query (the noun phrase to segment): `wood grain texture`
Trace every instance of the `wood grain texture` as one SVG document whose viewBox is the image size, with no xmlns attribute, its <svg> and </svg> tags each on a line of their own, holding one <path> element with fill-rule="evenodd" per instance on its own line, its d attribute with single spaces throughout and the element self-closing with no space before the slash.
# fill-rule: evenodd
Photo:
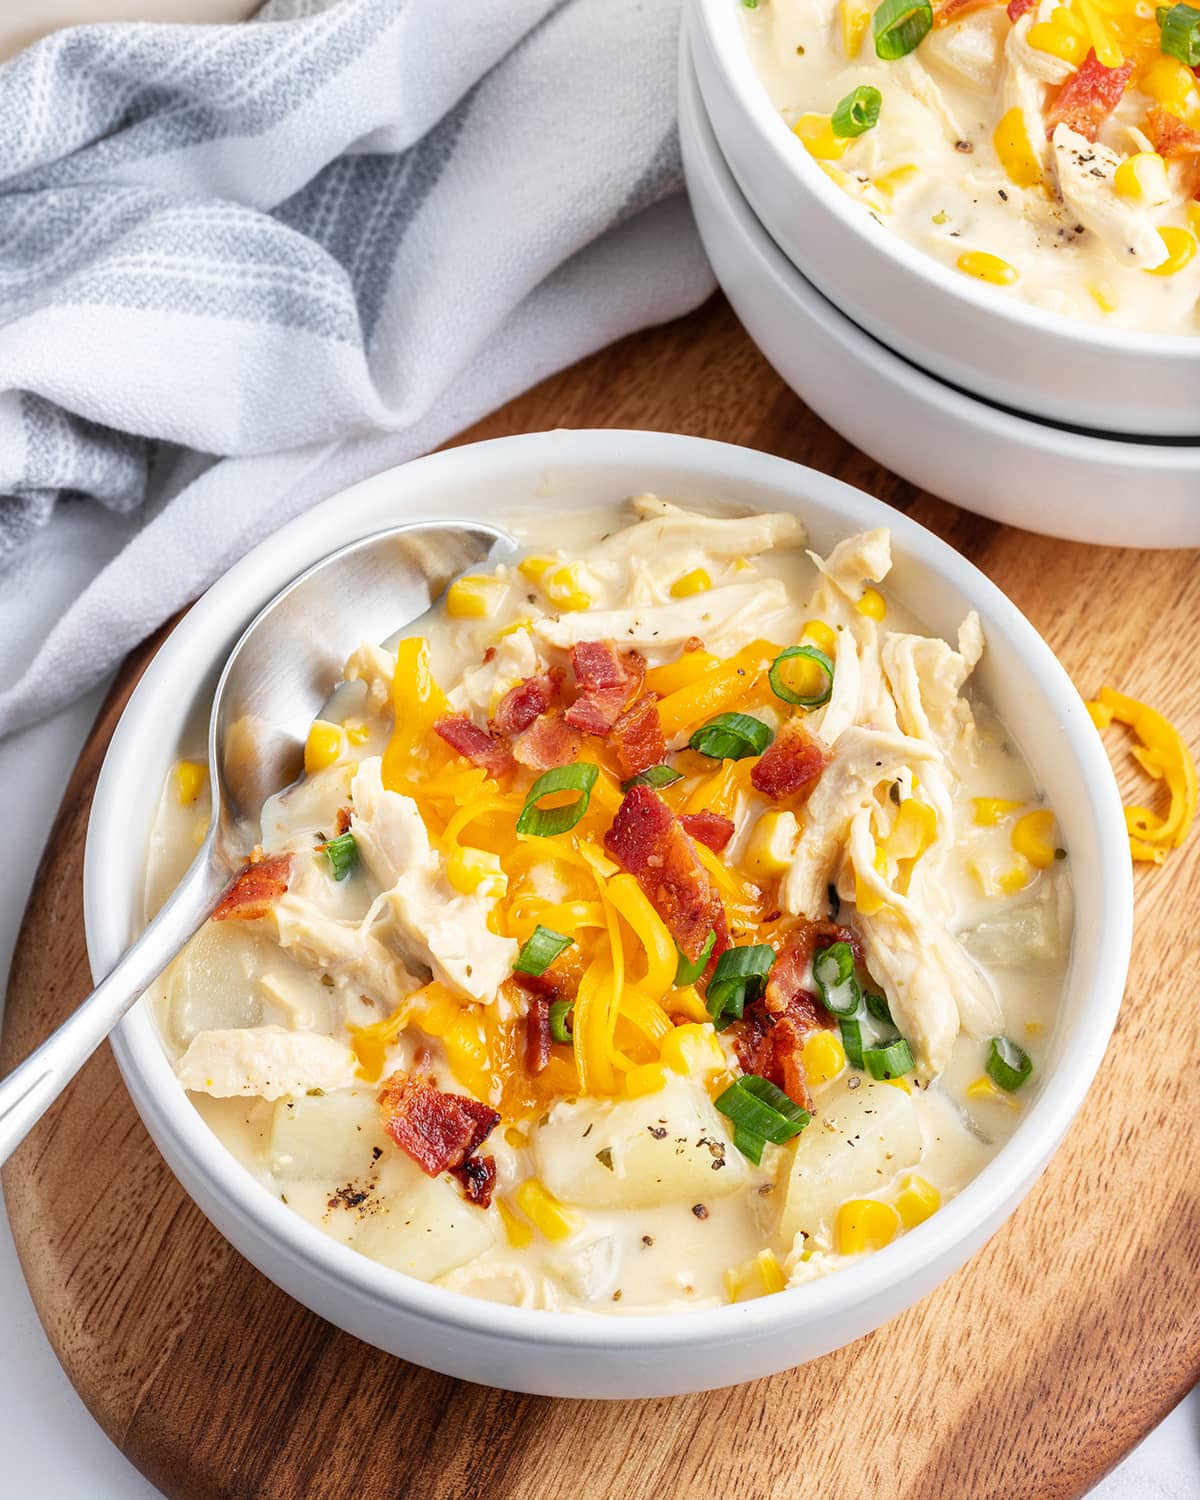
<svg viewBox="0 0 1200 1500">
<path fill-rule="evenodd" d="M 1041 1182 L 993 1243 L 937 1292 L 883 1330 L 805 1368 L 737 1390 L 642 1403 L 555 1402 L 462 1384 L 386 1357 L 326 1325 L 260 1277 L 211 1228 L 168 1173 L 132 1109 L 106 1047 L 8 1164 L 3 1181 L 21 1260 L 52 1343 L 94 1416 L 151 1480 L 180 1500 L 412 1496 L 536 1500 L 565 1495 L 665 1500 L 694 1495 L 899 1500 L 1057 1500 L 1082 1494 L 1200 1378 L 1200 1030 L 1194 1022 L 1200 836 L 1160 869 L 1138 868 L 1135 960 L 1117 1034 L 1084 1111 Z M 552 426 L 614 425 L 669 429 L 737 441 L 823 468 L 905 509 L 976 561 L 1029 615 L 1085 691 L 1109 680 L 1164 709 L 1196 745 L 1200 729 L 1193 665 L 1200 651 L 1197 553 L 1139 554 L 1072 545 L 1002 528 L 920 494 L 845 445 L 779 382 L 718 299 L 683 321 L 633 337 L 544 384 L 466 433 L 460 441 Z M 79 897 L 84 830 L 97 772 L 121 706 L 158 642 L 132 656 L 99 718 L 71 782 L 30 902 L 12 971 L 2 1042 L 3 1067 L 22 1057 L 89 988 Z"/>
</svg>

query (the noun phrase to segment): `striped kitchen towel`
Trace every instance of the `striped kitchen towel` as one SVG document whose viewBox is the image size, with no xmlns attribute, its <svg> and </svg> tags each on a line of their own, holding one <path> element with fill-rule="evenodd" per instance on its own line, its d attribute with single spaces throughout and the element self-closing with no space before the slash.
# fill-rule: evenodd
<svg viewBox="0 0 1200 1500">
<path fill-rule="evenodd" d="M 700 301 L 713 286 L 683 195 L 674 114 L 679 0 L 274 0 L 244 26 L 92 25 L 54 34 L 0 67 L 0 734 L 44 716 L 99 680 L 127 650 L 270 530 L 336 488 L 430 448 L 538 379 L 632 329 L 677 315 Z"/>
</svg>

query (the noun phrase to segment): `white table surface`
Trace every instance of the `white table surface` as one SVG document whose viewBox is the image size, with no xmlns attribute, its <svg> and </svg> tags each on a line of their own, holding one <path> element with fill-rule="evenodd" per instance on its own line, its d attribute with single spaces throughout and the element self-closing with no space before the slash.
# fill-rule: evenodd
<svg viewBox="0 0 1200 1500">
<path fill-rule="evenodd" d="M 5 1457 L 0 1491 L 9 1500 L 152 1500 L 160 1493 L 132 1467 L 91 1418 L 58 1363 L 43 1332 L 21 1274 L 5 1216 L 0 1223 L 0 1451 Z M 97 692 L 50 723 L 0 743 L 0 803 L 6 819 L 6 855 L 0 862 L 0 992 L 5 988 L 13 944 L 36 865 L 33 853 L 42 849 L 69 774 L 103 695 Z M 1092 1492 L 1095 1500 L 1195 1500 L 1200 1494 L 1200 1387 L 1122 1465 Z"/>
</svg>

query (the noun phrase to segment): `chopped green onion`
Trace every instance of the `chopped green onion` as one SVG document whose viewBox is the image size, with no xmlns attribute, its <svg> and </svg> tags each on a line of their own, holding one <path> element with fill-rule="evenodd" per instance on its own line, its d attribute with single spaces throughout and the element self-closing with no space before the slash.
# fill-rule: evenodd
<svg viewBox="0 0 1200 1500">
<path fill-rule="evenodd" d="M 587 810 L 592 789 L 598 776 L 598 766 L 588 762 L 577 762 L 548 770 L 536 780 L 530 790 L 516 824 L 517 833 L 546 837 L 563 833 L 576 825 Z M 569 804 L 552 808 L 542 808 L 537 805 L 540 799 L 551 794 L 570 790 L 578 791 L 579 796 Z"/>
<path fill-rule="evenodd" d="M 676 987 L 692 985 L 701 977 L 710 960 L 716 937 L 715 930 L 710 929 L 708 936 L 698 957 L 693 963 L 677 946 L 678 960 L 674 983 Z"/>
<path fill-rule="evenodd" d="M 882 100 L 881 92 L 876 88 L 868 85 L 857 87 L 841 100 L 833 112 L 831 119 L 832 132 L 836 137 L 849 138 L 857 137 L 875 126 L 880 116 Z"/>
<path fill-rule="evenodd" d="M 716 1108 L 730 1119 L 735 1127 L 735 1144 L 755 1162 L 761 1158 L 761 1144 L 758 1157 L 752 1154 L 755 1144 L 766 1141 L 781 1145 L 800 1133 L 810 1122 L 810 1114 L 769 1081 L 757 1075 L 747 1074 L 737 1079 L 714 1101 Z M 754 1138 L 754 1142 L 738 1142 L 738 1132 L 747 1133 Z"/>
<path fill-rule="evenodd" d="M 513 971 L 537 977 L 542 975 L 559 955 L 574 942 L 572 938 L 539 924 L 521 947 Z"/>
<path fill-rule="evenodd" d="M 834 664 L 826 654 L 814 646 L 800 645 L 787 648 L 775 660 L 769 670 L 769 683 L 775 695 L 787 703 L 807 708 L 816 708 L 828 702 L 832 692 Z M 817 694 L 804 696 L 788 686 L 783 677 L 783 665 L 794 658 L 814 662 L 824 674 L 822 685 Z"/>
<path fill-rule="evenodd" d="M 915 50 L 933 27 L 933 14 L 930 0 L 883 0 L 873 16 L 873 32 L 877 56 L 884 61 L 896 60 Z"/>
<path fill-rule="evenodd" d="M 1014 1092 L 1022 1086 L 1033 1070 L 1032 1060 L 1020 1046 L 1005 1036 L 991 1038 L 986 1068 L 987 1074 L 998 1086 L 1008 1092 Z"/>
<path fill-rule="evenodd" d="M 557 1043 L 568 1044 L 573 1040 L 569 1023 L 574 1004 L 573 1000 L 561 999 L 551 1002 L 549 1013 L 549 1021 L 552 1040 Z"/>
<path fill-rule="evenodd" d="M 773 732 L 767 724 L 752 716 L 735 712 L 729 712 L 718 715 L 694 732 L 689 741 L 690 748 L 715 759 L 739 759 L 763 753 L 774 737 Z"/>
<path fill-rule="evenodd" d="M 760 1164 L 766 1142 L 764 1137 L 750 1130 L 744 1126 L 734 1124 L 733 1140 L 735 1147 L 755 1165 Z"/>
<path fill-rule="evenodd" d="M 1160 50 L 1164 54 L 1175 58 L 1192 68 L 1200 64 L 1200 10 L 1189 5 L 1180 3 L 1167 8 L 1164 16 L 1161 9 L 1156 12 L 1161 24 Z"/>
<path fill-rule="evenodd" d="M 359 856 L 355 834 L 347 832 L 325 843 L 324 850 L 328 858 L 334 879 L 339 882 L 348 875 L 358 860 Z"/>
<path fill-rule="evenodd" d="M 880 994 L 867 992 L 864 997 L 868 1013 L 876 1020 L 883 1024 L 895 1027 L 886 998 Z"/>
<path fill-rule="evenodd" d="M 841 1017 L 839 1023 L 843 1047 L 849 1066 L 859 1070 L 863 1069 L 863 1046 L 861 1022 L 857 1017 Z"/>
<path fill-rule="evenodd" d="M 645 785 L 655 788 L 664 788 L 673 784 L 682 778 L 682 773 L 664 764 L 657 764 L 621 783 L 621 790 L 626 792 L 636 785 Z"/>
<path fill-rule="evenodd" d="M 827 1011 L 838 1017 L 851 1017 L 857 1014 L 862 998 L 862 991 L 854 972 L 854 954 L 849 944 L 843 941 L 835 943 L 815 954 L 813 961 L 813 975 L 821 1001 Z"/>
<path fill-rule="evenodd" d="M 758 0 L 742 0 L 743 8 L 757 8 Z"/>
<path fill-rule="evenodd" d="M 724 1030 L 733 1020 L 741 1018 L 746 1004 L 752 1002 L 762 993 L 775 958 L 774 950 L 768 945 L 751 945 L 727 949 L 720 957 L 706 990 L 706 1006 L 717 1030 Z"/>
<path fill-rule="evenodd" d="M 900 1036 L 884 1046 L 867 1048 L 863 1051 L 863 1060 L 867 1072 L 876 1080 L 887 1080 L 902 1077 L 913 1070 L 914 1062 L 908 1041 Z"/>
</svg>

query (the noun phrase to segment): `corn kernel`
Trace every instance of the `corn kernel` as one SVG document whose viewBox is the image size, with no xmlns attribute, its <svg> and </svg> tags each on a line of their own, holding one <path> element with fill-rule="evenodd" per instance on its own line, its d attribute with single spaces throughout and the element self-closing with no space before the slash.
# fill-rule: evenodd
<svg viewBox="0 0 1200 1500">
<path fill-rule="evenodd" d="M 875 178 L 872 183 L 875 189 L 889 198 L 893 197 L 897 191 L 918 174 L 918 168 L 912 164 L 907 164 L 895 168 Z"/>
<path fill-rule="evenodd" d="M 1200 92 L 1195 75 L 1181 60 L 1171 56 L 1159 55 L 1141 75 L 1137 87 L 1169 111 L 1187 122 L 1200 107 Z"/>
<path fill-rule="evenodd" d="M 806 1078 L 811 1085 L 818 1086 L 838 1076 L 846 1067 L 846 1056 L 841 1041 L 832 1031 L 820 1030 L 811 1034 L 801 1050 Z"/>
<path fill-rule="evenodd" d="M 1019 274 L 1013 266 L 999 257 L 985 251 L 967 251 L 959 256 L 956 264 L 959 270 L 969 275 L 994 285 L 1005 286 L 1016 283 Z"/>
<path fill-rule="evenodd" d="M 1044 1027 L 1042 1023 L 1037 1021 L 1031 1021 L 1026 1023 L 1025 1028 L 1026 1034 L 1031 1037 L 1035 1037 L 1040 1035 L 1044 1032 Z"/>
<path fill-rule="evenodd" d="M 1012 896 L 1017 894 L 1029 884 L 1032 878 L 1032 868 L 1030 863 L 1025 857 L 998 877 L 997 883 L 1000 893 L 1006 896 Z"/>
<path fill-rule="evenodd" d="M 629 1097 L 640 1097 L 660 1091 L 667 1085 L 667 1068 L 661 1061 L 633 1066 L 624 1076 L 625 1092 Z"/>
<path fill-rule="evenodd" d="M 902 1180 L 895 1202 L 895 1206 L 904 1229 L 911 1229 L 928 1219 L 942 1205 L 939 1191 L 925 1179 L 917 1174 L 911 1173 Z"/>
<path fill-rule="evenodd" d="M 761 815 L 747 843 L 743 862 L 748 872 L 757 877 L 763 878 L 782 875 L 790 865 L 799 835 L 799 825 L 794 813 L 789 810 L 771 809 Z"/>
<path fill-rule="evenodd" d="M 842 44 L 846 57 L 852 60 L 858 57 L 871 15 L 871 6 L 864 0 L 841 0 L 839 8 Z"/>
<path fill-rule="evenodd" d="M 196 802 L 207 779 L 207 767 L 204 763 L 182 760 L 175 766 L 175 776 L 177 799 L 181 805 L 190 805 Z"/>
<path fill-rule="evenodd" d="M 548 599 L 562 611 L 571 612 L 584 610 L 590 607 L 592 600 L 590 595 L 581 587 L 578 567 L 573 564 L 563 564 L 545 575 L 542 580 L 542 586 Z"/>
<path fill-rule="evenodd" d="M 883 1079 L 881 1081 L 909 1095 L 912 1095 L 912 1087 L 907 1078 L 901 1077 Z"/>
<path fill-rule="evenodd" d="M 852 1255 L 880 1249 L 892 1241 L 900 1229 L 900 1217 L 891 1205 L 872 1199 L 856 1199 L 842 1203 L 836 1217 L 836 1241 L 839 1254 Z"/>
<path fill-rule="evenodd" d="M 837 635 L 835 630 L 822 620 L 814 619 L 806 622 L 801 633 L 802 637 L 832 658 L 836 655 Z"/>
<path fill-rule="evenodd" d="M 1056 825 L 1054 814 L 1048 809 L 1038 809 L 1024 815 L 1014 826 L 1011 837 L 1012 847 L 1038 869 L 1045 869 L 1054 862 L 1056 846 Z"/>
<path fill-rule="evenodd" d="M 1138 152 L 1129 156 L 1117 166 L 1113 179 L 1114 190 L 1121 197 L 1150 206 L 1158 206 L 1170 200 L 1171 192 L 1163 157 L 1155 152 Z"/>
<path fill-rule="evenodd" d="M 306 774 L 313 774 L 336 763 L 342 754 L 344 741 L 342 727 L 317 718 L 310 728 L 306 741 L 304 755 L 304 766 Z"/>
<path fill-rule="evenodd" d="M 730 1302 L 744 1301 L 782 1291 L 786 1284 L 782 1269 L 774 1253 L 768 1249 L 762 1251 L 752 1259 L 738 1266 L 727 1269 L 724 1278 Z"/>
<path fill-rule="evenodd" d="M 1084 60 L 1087 50 L 1087 41 L 1068 29 L 1049 22 L 1038 22 L 1031 27 L 1027 35 L 1027 40 L 1030 46 L 1059 58 L 1077 68 Z"/>
<path fill-rule="evenodd" d="M 707 591 L 712 588 L 712 581 L 708 572 L 702 568 L 697 568 L 683 575 L 674 582 L 670 589 L 671 596 L 675 598 L 683 598 Z"/>
<path fill-rule="evenodd" d="M 855 875 L 855 905 L 862 914 L 868 916 L 875 915 L 887 904 L 885 899 L 878 894 L 873 887 L 860 879 L 856 870 Z M 876 847 L 873 858 L 873 868 L 886 881 L 889 868 L 887 851 L 881 847 Z"/>
<path fill-rule="evenodd" d="M 993 797 L 972 798 L 974 813 L 974 822 L 980 826 L 996 826 L 1012 813 L 1024 805 L 1019 801 Z"/>
<path fill-rule="evenodd" d="M 519 1249 L 527 1247 L 532 1241 L 533 1231 L 530 1225 L 515 1215 L 502 1199 L 497 1198 L 496 1203 L 509 1242 L 512 1247 Z"/>
<path fill-rule="evenodd" d="M 1019 1102 L 1009 1093 L 1001 1089 L 986 1075 L 982 1075 L 966 1086 L 965 1093 L 967 1097 L 977 1101 L 1005 1103 L 1012 1108 L 1019 1108 Z"/>
<path fill-rule="evenodd" d="M 467 846 L 457 846 L 450 852 L 446 865 L 447 878 L 452 887 L 462 894 L 477 894 L 491 900 L 501 899 L 507 892 L 508 879 L 502 868 L 500 856 L 495 853 Z"/>
<path fill-rule="evenodd" d="M 679 1014 L 688 1017 L 689 1021 L 700 1025 L 710 1020 L 705 1002 L 694 985 L 673 989 L 670 998 L 670 1010 L 672 1014 Z M 664 1043 L 664 1050 L 670 1039 L 668 1037 Z"/>
<path fill-rule="evenodd" d="M 857 602 L 856 607 L 860 613 L 867 617 L 877 621 L 883 620 L 886 614 L 886 604 L 881 594 L 875 589 L 867 586 Z"/>
<path fill-rule="evenodd" d="M 795 124 L 792 131 L 802 142 L 813 157 L 821 161 L 834 161 L 843 154 L 850 142 L 849 138 L 836 136 L 832 130 L 831 116 L 814 113 L 805 113 Z"/>
<path fill-rule="evenodd" d="M 1002 116 L 993 133 L 993 144 L 1002 166 L 1011 182 L 1021 188 L 1030 188 L 1043 181 L 1042 165 L 1031 143 L 1022 110 L 1015 106 Z"/>
<path fill-rule="evenodd" d="M 903 799 L 894 827 L 882 844 L 889 858 L 897 860 L 904 859 L 916 861 L 936 839 L 938 821 L 936 809 L 912 797 Z"/>
<path fill-rule="evenodd" d="M 1110 314 L 1117 310 L 1119 303 L 1110 285 L 1105 282 L 1095 282 L 1088 284 L 1087 289 L 1093 300 L 1103 313 Z"/>
<path fill-rule="evenodd" d="M 507 580 L 481 575 L 466 575 L 455 580 L 450 586 L 446 595 L 446 612 L 453 618 L 486 618 L 496 611 L 508 588 Z"/>
<path fill-rule="evenodd" d="M 361 721 L 351 721 L 343 725 L 348 743 L 353 746 L 360 746 L 366 743 L 370 736 L 370 727 Z"/>
<path fill-rule="evenodd" d="M 1159 227 L 1158 232 L 1166 250 L 1166 257 L 1163 262 L 1154 267 L 1147 268 L 1148 273 L 1161 276 L 1173 275 L 1186 266 L 1195 256 L 1197 249 L 1197 239 L 1188 229 L 1171 225 Z"/>
<path fill-rule="evenodd" d="M 663 1040 L 660 1053 L 661 1061 L 677 1073 L 692 1075 L 724 1071 L 728 1065 L 724 1052 L 711 1024 L 688 1023 L 674 1028 Z"/>
<path fill-rule="evenodd" d="M 567 1240 L 580 1229 L 579 1217 L 567 1209 L 536 1179 L 531 1178 L 521 1183 L 517 1188 L 514 1196 L 521 1211 L 546 1238 L 555 1241 Z"/>
<path fill-rule="evenodd" d="M 558 564 L 558 560 L 552 557 L 542 556 L 531 556 L 521 560 L 518 567 L 522 575 L 531 581 L 536 583 L 541 581 L 543 575 Z"/>
</svg>

